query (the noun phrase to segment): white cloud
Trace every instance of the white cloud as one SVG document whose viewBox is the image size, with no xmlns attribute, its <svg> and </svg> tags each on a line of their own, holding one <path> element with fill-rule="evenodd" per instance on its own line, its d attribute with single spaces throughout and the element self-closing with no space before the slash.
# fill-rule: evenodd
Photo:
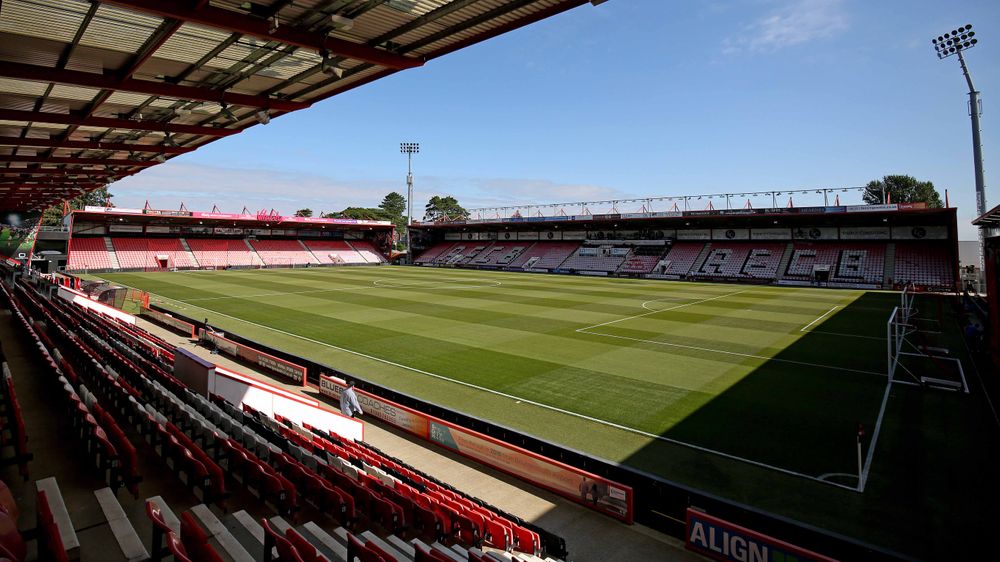
<svg viewBox="0 0 1000 562">
<path fill-rule="evenodd" d="M 849 26 L 849 19 L 843 5 L 843 0 L 790 0 L 750 24 L 746 25 L 741 33 L 735 36 L 726 38 L 723 42 L 723 51 L 727 53 L 735 53 L 747 50 L 759 52 L 771 52 L 820 39 L 827 39 L 847 30 Z"/>
</svg>

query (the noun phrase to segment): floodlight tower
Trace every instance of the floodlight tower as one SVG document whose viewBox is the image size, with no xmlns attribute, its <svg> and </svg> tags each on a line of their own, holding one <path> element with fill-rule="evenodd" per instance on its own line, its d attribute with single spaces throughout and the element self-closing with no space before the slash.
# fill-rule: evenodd
<svg viewBox="0 0 1000 562">
<path fill-rule="evenodd" d="M 972 129 L 976 195 L 977 203 L 977 216 L 981 216 L 987 212 L 986 203 L 985 186 L 981 140 L 980 116 L 982 111 L 979 91 L 975 87 L 964 57 L 963 52 L 977 45 L 978 41 L 970 23 L 966 25 L 952 30 L 932 39 L 938 58 L 943 59 L 956 54 L 969 90 L 969 113 L 971 117 Z M 980 227 L 980 268 L 983 268 L 983 248 L 984 236 L 983 229 Z"/>
<path fill-rule="evenodd" d="M 407 155 L 408 162 L 407 185 L 407 249 L 411 262 L 413 257 L 412 250 L 410 229 L 412 222 L 413 178 L 412 171 L 412 159 L 413 155 L 419 153 L 419 143 L 413 142 L 402 142 L 400 145 L 400 151 Z"/>
</svg>

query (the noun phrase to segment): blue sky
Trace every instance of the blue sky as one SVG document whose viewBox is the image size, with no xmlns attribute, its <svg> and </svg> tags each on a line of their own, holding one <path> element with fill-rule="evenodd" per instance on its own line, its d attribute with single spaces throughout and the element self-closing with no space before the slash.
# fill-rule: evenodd
<svg viewBox="0 0 1000 562">
<path fill-rule="evenodd" d="M 987 24 L 1000 21 L 1000 1 L 733 0 L 717 1 L 611 0 L 597 7 L 585 6 L 366 86 L 212 144 L 112 185 L 118 206 L 141 206 L 147 198 L 155 207 L 209 209 L 215 203 L 224 211 L 273 208 L 288 214 L 301 207 L 330 211 L 349 206 L 375 206 L 391 189 L 405 193 L 406 162 L 397 145 L 401 141 L 420 141 L 422 150 L 415 160 L 415 212 L 434 194 L 456 196 L 465 207 L 757 190 L 857 186 L 887 174 L 906 173 L 933 182 L 959 208 L 960 238 L 974 239 L 975 200 L 966 87 L 956 59 L 937 60 L 929 38 L 968 22 L 985 36 L 966 56 L 984 101 L 983 132 L 989 207 L 999 203 L 1000 183 L 989 166 L 1000 157 L 1000 32 Z M 796 204 L 815 204 L 816 199 L 798 198 Z"/>
</svg>

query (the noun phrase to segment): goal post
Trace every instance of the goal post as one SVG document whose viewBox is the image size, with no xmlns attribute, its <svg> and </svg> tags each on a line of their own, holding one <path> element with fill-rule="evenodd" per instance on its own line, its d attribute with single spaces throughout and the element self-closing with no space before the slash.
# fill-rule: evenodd
<svg viewBox="0 0 1000 562">
<path fill-rule="evenodd" d="M 900 303 L 899 310 L 901 311 L 900 315 L 903 323 L 907 323 L 915 313 L 914 304 L 916 294 L 913 283 L 908 283 L 903 289 L 900 294 Z"/>
<path fill-rule="evenodd" d="M 917 324 L 919 319 L 915 305 L 915 295 L 907 286 L 901 294 L 900 306 L 893 308 L 886 325 L 887 373 L 889 384 L 899 383 L 953 391 L 969 392 L 961 360 L 953 356 L 947 348 L 936 345 L 930 334 L 921 330 Z"/>
</svg>

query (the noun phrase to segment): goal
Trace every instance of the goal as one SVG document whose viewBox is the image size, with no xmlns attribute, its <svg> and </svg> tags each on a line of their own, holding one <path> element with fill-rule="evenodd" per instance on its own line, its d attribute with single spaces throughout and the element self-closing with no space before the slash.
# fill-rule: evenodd
<svg viewBox="0 0 1000 562">
<path fill-rule="evenodd" d="M 969 393 L 961 361 L 952 355 L 950 350 L 942 345 L 935 331 L 928 329 L 927 325 L 941 324 L 938 320 L 923 318 L 916 306 L 917 295 L 910 284 L 900 294 L 900 305 L 894 308 L 887 322 L 886 332 L 887 346 L 887 372 L 889 383 L 913 384 L 931 388 Z"/>
</svg>

